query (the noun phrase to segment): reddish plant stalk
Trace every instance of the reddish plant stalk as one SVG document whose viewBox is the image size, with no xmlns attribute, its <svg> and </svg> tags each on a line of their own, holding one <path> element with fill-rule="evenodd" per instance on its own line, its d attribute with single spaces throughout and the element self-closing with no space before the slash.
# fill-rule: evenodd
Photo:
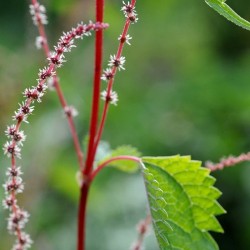
<svg viewBox="0 0 250 250">
<path fill-rule="evenodd" d="M 98 121 L 99 109 L 100 90 L 101 80 L 102 63 L 103 45 L 103 32 L 104 31 L 100 30 L 96 32 L 95 43 L 95 58 L 94 81 L 93 91 L 92 104 L 92 110 L 91 115 L 90 130 L 89 137 L 88 150 L 86 162 L 84 171 L 82 172 L 86 175 L 87 175 L 89 174 L 92 168 L 94 155 L 94 151 L 93 151 Z M 104 0 L 96 0 L 96 22 L 103 22 L 104 8 Z"/>
<path fill-rule="evenodd" d="M 113 77 L 109 80 L 107 90 L 107 94 L 99 128 L 97 128 L 98 124 L 99 106 L 101 75 L 102 54 L 103 38 L 103 32 L 99 30 L 96 34 L 95 49 L 95 61 L 94 84 L 93 91 L 92 108 L 90 128 L 88 150 L 85 168 L 83 172 L 83 178 L 87 178 L 90 182 L 95 176 L 105 165 L 101 165 L 92 175 L 91 172 L 93 168 L 93 164 L 97 148 L 102 135 L 107 115 L 109 104 L 111 100 L 110 95 L 111 97 L 113 83 L 116 72 L 118 67 L 115 63 L 112 69 L 112 73 Z M 127 11 L 126 20 L 121 37 L 115 60 L 120 62 L 121 55 L 124 45 L 126 41 L 128 30 L 131 22 L 136 21 L 136 15 L 133 11 L 136 1 L 137 0 L 132 0 L 128 10 Z M 103 22 L 103 16 L 104 0 L 96 0 L 96 22 Z M 87 216 L 83 211 L 86 211 L 87 199 L 84 199 L 83 191 L 81 188 L 81 197 L 79 207 L 79 215 Z M 86 230 L 78 228 L 78 237 L 86 237 L 80 234 Z M 84 222 L 77 224 L 84 227 L 85 218 L 77 218 L 84 220 Z M 78 239 L 79 242 L 82 242 L 82 239 Z M 79 246 L 78 250 L 82 250 Z"/>
<path fill-rule="evenodd" d="M 46 88 L 46 83 L 47 78 L 53 76 L 55 73 L 56 68 L 62 66 L 64 56 L 64 52 L 69 52 L 74 45 L 74 40 L 81 38 L 85 35 L 89 35 L 90 31 L 95 30 L 95 31 L 109 27 L 107 24 L 99 23 L 91 23 L 86 25 L 80 24 L 78 26 L 62 36 L 59 41 L 55 50 L 49 57 L 49 65 L 39 72 L 38 77 L 39 75 L 38 83 L 35 87 L 27 88 L 24 92 L 25 100 L 20 106 L 13 117 L 16 122 L 16 124 L 7 127 L 6 134 L 8 138 L 11 138 L 11 141 L 7 141 L 4 145 L 4 153 L 11 158 L 11 167 L 8 171 L 8 175 L 9 177 L 4 185 L 6 195 L 6 199 L 4 201 L 4 207 L 12 212 L 9 217 L 8 224 L 9 230 L 17 236 L 17 242 L 13 249 L 18 249 L 23 250 L 29 248 L 31 243 L 30 237 L 24 232 L 22 230 L 28 218 L 28 213 L 20 209 L 16 204 L 16 193 L 22 192 L 23 188 L 22 180 L 19 176 L 21 173 L 19 169 L 16 165 L 16 157 L 21 158 L 20 147 L 25 139 L 24 131 L 19 131 L 22 122 L 26 122 L 26 120 L 33 111 L 34 107 L 30 106 L 34 101 L 40 102 Z M 33 14 L 35 9 L 31 9 Z M 9 194 L 11 198 L 9 202 Z"/>
<path fill-rule="evenodd" d="M 83 180 L 83 184 L 81 188 L 78 217 L 78 242 L 77 249 L 80 250 L 84 250 L 85 248 L 85 242 L 86 234 L 85 230 L 86 220 L 86 209 L 89 187 L 91 183 L 99 172 L 106 166 L 110 163 L 114 161 L 121 160 L 131 160 L 139 163 L 140 162 L 140 158 L 131 156 L 123 155 L 125 156 L 121 156 L 113 157 L 104 162 L 95 169 L 90 175 L 88 179 Z"/>
<path fill-rule="evenodd" d="M 86 234 L 85 230 L 86 226 L 86 207 L 89 188 L 89 184 L 86 182 L 82 185 L 81 189 L 79 205 L 78 216 L 78 226 L 77 245 L 77 249 L 80 250 L 84 250 L 85 248 L 85 242 Z"/>
<path fill-rule="evenodd" d="M 90 179 L 90 182 L 92 182 L 98 173 L 106 166 L 110 163 L 114 161 L 121 160 L 129 160 L 134 161 L 139 163 L 141 162 L 140 158 L 134 156 L 122 155 L 120 156 L 113 157 L 107 160 L 101 164 L 94 170 L 92 172 L 89 179 Z"/>
<path fill-rule="evenodd" d="M 83 158 L 83 153 L 80 145 L 79 138 L 77 134 L 76 129 L 72 115 L 66 115 L 70 130 L 74 145 L 78 160 L 78 162 L 80 169 L 83 169 L 84 165 Z M 34 13 L 37 17 L 37 25 L 39 33 L 39 35 L 43 38 L 42 47 L 44 51 L 46 57 L 49 58 L 50 56 L 50 50 L 49 48 L 48 41 L 44 26 L 38 13 Z M 57 75 L 53 76 L 53 83 L 61 105 L 64 111 L 68 105 L 61 88 L 59 82 Z M 32 3 L 35 7 L 38 3 L 37 0 L 32 0 Z"/>
<path fill-rule="evenodd" d="M 222 170 L 227 167 L 231 167 L 239 163 L 246 161 L 250 161 L 250 152 L 246 153 L 244 153 L 236 157 L 234 156 L 230 156 L 226 158 L 222 159 L 221 160 L 219 163 L 216 163 L 208 162 L 205 164 L 207 168 L 209 168 L 213 173 L 213 171 Z"/>
<path fill-rule="evenodd" d="M 94 159 L 94 157 L 99 143 L 103 132 L 107 116 L 110 102 L 108 99 L 105 102 L 101 118 L 101 120 L 97 133 L 95 140 L 94 149 L 93 148 L 92 162 Z M 117 71 L 117 67 L 113 66 L 112 71 L 112 73 L 113 77 L 108 81 L 107 92 L 107 96 L 110 96 L 114 82 L 114 78 Z M 127 17 L 122 33 L 121 37 L 124 38 L 127 36 L 129 28 L 131 24 L 131 21 L 129 17 Z M 124 44 L 126 40 L 120 39 L 120 41 L 116 55 L 116 59 L 119 59 L 121 56 L 124 46 Z M 132 0 L 131 2 L 131 6 L 134 7 L 136 3 L 136 0 Z"/>
<path fill-rule="evenodd" d="M 44 39 L 43 40 L 42 46 L 44 50 L 46 56 L 49 57 L 50 53 L 49 47 L 48 45 L 47 38 L 44 26 L 41 21 L 41 18 L 40 18 L 38 13 L 37 12 L 35 13 L 37 20 L 37 25 L 40 36 Z M 38 1 L 36 0 L 32 0 L 32 2 L 33 6 L 34 6 L 38 5 Z"/>
<path fill-rule="evenodd" d="M 87 156 L 84 168 L 82 171 L 83 175 L 84 176 L 88 177 L 92 169 L 93 165 L 92 157 L 95 137 L 97 128 L 99 111 L 100 86 L 101 84 L 102 59 L 103 49 L 103 32 L 104 31 L 100 30 L 96 32 L 95 39 L 95 59 L 94 78 L 94 82 L 92 100 L 92 106 L 90 126 L 89 137 L 89 141 L 88 145 Z M 86 226 L 86 214 L 87 200 L 89 188 L 89 183 L 83 180 L 83 184 L 80 191 L 80 196 L 78 214 L 78 250 L 85 250 L 85 240 L 86 234 L 85 230 Z M 96 0 L 96 22 L 103 22 L 104 8 L 104 0 Z"/>
</svg>

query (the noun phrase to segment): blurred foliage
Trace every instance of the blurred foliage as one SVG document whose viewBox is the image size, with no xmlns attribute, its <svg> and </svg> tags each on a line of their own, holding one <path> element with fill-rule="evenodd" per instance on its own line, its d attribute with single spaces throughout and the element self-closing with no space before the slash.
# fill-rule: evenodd
<svg viewBox="0 0 250 250">
<path fill-rule="evenodd" d="M 250 33 L 228 22 L 206 5 L 204 1 L 191 0 L 187 3 L 173 0 L 161 0 L 155 1 L 138 1 L 139 22 L 131 27 L 132 46 L 127 46 L 124 51 L 126 58 L 126 71 L 118 73 L 114 89 L 118 92 L 120 101 L 117 107 L 111 107 L 103 139 L 109 142 L 112 148 L 125 144 L 136 146 L 145 155 L 171 155 L 175 154 L 192 155 L 192 159 L 217 161 L 223 156 L 249 151 L 250 145 L 250 90 L 249 77 L 250 55 Z M 26 189 L 24 195 L 20 196 L 21 203 L 32 214 L 28 229 L 35 242 L 33 249 L 57 249 L 66 250 L 75 248 L 77 207 L 76 160 L 68 128 L 54 92 L 50 92 L 45 97 L 41 105 L 38 104 L 29 124 L 22 125 L 28 137 L 23 150 L 22 164 Z M 146 215 L 146 197 L 141 176 L 124 174 L 112 168 L 107 168 L 97 177 L 89 196 L 87 241 L 88 249 L 95 250 L 129 249 L 130 244 L 136 237 L 135 224 Z M 28 9 L 28 1 L 10 1 L 0 1 L 0 117 L 1 145 L 5 142 L 4 131 L 7 124 L 11 124 L 11 117 L 22 98 L 21 92 L 28 86 L 35 84 L 38 70 L 46 61 L 42 52 L 35 49 L 34 44 L 37 31 L 32 24 Z M 220 202 L 229 213 L 218 218 L 225 230 L 225 235 L 214 235 L 221 249 L 250 249 L 250 173 L 249 162 L 238 166 L 214 174 L 218 180 L 216 184 L 223 193 Z M 68 101 L 81 112 L 76 120 L 77 129 L 82 139 L 86 136 L 89 121 L 93 68 L 93 38 L 89 38 L 77 43 L 77 48 L 67 55 L 65 66 L 58 71 L 62 86 Z M 62 32 L 68 30 L 81 20 L 86 21 L 94 18 L 94 1 L 47 0 L 42 2 L 48 9 L 50 25 L 46 27 L 52 47 Z M 106 3 L 105 19 L 110 25 L 105 34 L 104 68 L 110 55 L 115 53 L 124 18 L 120 10 L 122 0 L 113 0 Z M 6 233 L 5 213 L 0 208 L 0 250 L 10 249 L 13 238 Z M 246 0 L 234 1 L 228 0 L 228 4 L 246 19 L 250 19 L 250 2 Z M 0 157 L 0 181 L 2 184 L 9 162 L 5 157 Z M 151 234 L 146 241 L 146 249 L 156 249 L 155 237 Z M 1 188 L 0 199 L 3 194 Z"/>
<path fill-rule="evenodd" d="M 141 155 L 141 153 L 135 148 L 129 145 L 122 145 L 112 150 L 110 148 L 105 152 L 107 153 L 103 156 L 98 164 L 99 165 L 103 163 L 109 159 L 113 157 L 121 156 L 123 155 L 127 155 L 131 156 L 140 157 Z M 120 160 L 118 161 L 113 161 L 108 164 L 108 166 L 114 167 L 122 171 L 129 173 L 133 173 L 139 170 L 139 164 L 136 162 L 129 160 Z M 103 152 L 103 147 L 102 143 L 104 143 L 101 141 L 98 147 L 100 148 L 97 150 L 96 159 L 98 156 L 99 151 Z"/>
</svg>

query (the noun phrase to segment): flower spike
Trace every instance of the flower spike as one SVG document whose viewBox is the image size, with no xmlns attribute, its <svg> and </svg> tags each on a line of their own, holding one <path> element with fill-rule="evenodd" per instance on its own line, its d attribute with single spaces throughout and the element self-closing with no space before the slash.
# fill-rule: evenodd
<svg viewBox="0 0 250 250">
<path fill-rule="evenodd" d="M 16 235 L 16 242 L 12 249 L 15 250 L 25 250 L 31 247 L 32 242 L 29 235 L 24 232 L 24 225 L 28 222 L 29 214 L 18 207 L 17 202 L 16 195 L 23 192 L 24 187 L 22 179 L 20 176 L 22 173 L 20 167 L 16 167 L 16 158 L 21 158 L 21 151 L 20 146 L 22 146 L 26 138 L 24 132 L 20 130 L 21 122 L 27 122 L 27 119 L 34 109 L 31 105 L 34 101 L 40 102 L 47 88 L 46 81 L 54 77 L 56 68 L 61 66 L 64 61 L 64 53 L 69 52 L 71 48 L 75 47 L 74 42 L 76 38 L 82 38 L 89 35 L 91 31 L 107 28 L 109 26 L 104 23 L 93 23 L 91 22 L 88 24 L 79 23 L 77 27 L 68 32 L 63 34 L 55 48 L 55 51 L 50 54 L 49 58 L 49 65 L 40 70 L 39 70 L 37 82 L 37 86 L 25 89 L 23 93 L 25 101 L 20 104 L 18 110 L 14 112 L 13 120 L 16 121 L 16 124 L 8 126 L 5 132 L 6 135 L 10 140 L 5 143 L 3 147 L 4 154 L 11 158 L 11 166 L 7 171 L 7 180 L 3 186 L 6 195 L 2 202 L 3 207 L 9 210 L 8 229 L 10 233 Z M 33 16 L 34 23 L 38 25 L 39 22 L 43 24 L 48 23 L 45 14 L 45 8 L 41 5 L 37 4 L 30 7 L 30 11 Z M 70 106 L 65 109 L 66 116 L 75 116 L 78 112 L 72 107 Z M 41 43 L 41 39 L 38 37 L 39 43 Z"/>
</svg>

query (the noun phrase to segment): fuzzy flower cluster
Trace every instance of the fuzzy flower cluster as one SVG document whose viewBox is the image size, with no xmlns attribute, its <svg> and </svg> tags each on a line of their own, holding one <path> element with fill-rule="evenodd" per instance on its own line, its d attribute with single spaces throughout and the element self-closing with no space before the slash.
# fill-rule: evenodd
<svg viewBox="0 0 250 250">
<path fill-rule="evenodd" d="M 250 161 L 250 152 L 249 152 L 245 154 L 244 153 L 236 157 L 234 156 L 229 156 L 228 158 L 224 158 L 218 163 L 206 162 L 206 167 L 210 169 L 211 171 L 222 170 L 227 167 L 230 167 L 242 162 L 246 161 Z"/>
<path fill-rule="evenodd" d="M 48 66 L 40 70 L 38 74 L 37 85 L 26 89 L 23 93 L 25 100 L 19 106 L 13 117 L 15 124 L 8 126 L 5 132 L 8 140 L 3 146 L 4 154 L 11 158 L 11 166 L 7 172 L 7 180 L 3 186 L 6 194 L 3 204 L 4 208 L 9 210 L 10 213 L 8 221 L 8 229 L 12 234 L 16 235 L 17 240 L 12 250 L 25 250 L 29 248 L 32 242 L 28 234 L 23 231 L 24 227 L 28 220 L 29 214 L 20 208 L 17 204 L 16 195 L 23 192 L 24 187 L 21 175 L 22 173 L 20 167 L 16 167 L 16 158 L 21 158 L 21 147 L 26 138 L 24 132 L 20 130 L 21 122 L 28 122 L 28 118 L 34 110 L 34 106 L 31 105 L 36 101 L 40 103 L 47 88 L 46 82 L 54 76 L 57 67 L 61 67 L 64 60 L 64 53 L 70 51 L 74 46 L 74 40 L 85 36 L 89 36 L 91 31 L 94 31 L 108 27 L 108 25 L 103 23 L 94 23 L 90 22 L 89 24 L 80 23 L 76 28 L 74 28 L 69 32 L 63 34 L 59 40 L 54 52 L 53 51 L 48 59 L 49 63 Z M 65 114 L 69 116 L 73 116 L 77 115 L 77 111 L 72 106 L 64 108 Z M 41 11 L 44 9 L 39 5 L 39 10 Z M 34 9 L 30 8 L 34 11 Z"/>
<path fill-rule="evenodd" d="M 110 104 L 117 105 L 118 99 L 118 94 L 114 91 L 110 90 L 112 91 L 108 94 L 108 91 L 104 90 L 101 94 L 101 99 L 105 101 L 110 102 Z"/>
<path fill-rule="evenodd" d="M 100 79 L 108 83 L 108 85 L 107 90 L 102 91 L 101 94 L 101 99 L 112 104 L 117 105 L 118 99 L 118 94 L 114 91 L 109 86 L 113 84 L 114 77 L 117 71 L 124 70 L 126 70 L 124 66 L 126 61 L 124 56 L 121 56 L 121 52 L 123 47 L 125 43 L 129 45 L 131 45 L 130 41 L 132 38 L 128 33 L 127 35 L 128 28 L 130 24 L 130 23 L 134 23 L 138 21 L 138 19 L 134 4 L 136 3 L 127 2 L 129 3 L 127 3 L 123 2 L 123 6 L 121 10 L 124 14 L 126 18 L 126 22 L 125 27 L 122 33 L 118 38 L 118 39 L 120 43 L 118 51 L 116 55 L 110 55 L 110 59 L 108 65 L 109 67 L 103 71 L 103 73 Z"/>
<path fill-rule="evenodd" d="M 37 25 L 42 24 L 44 25 L 48 24 L 48 22 L 46 12 L 46 8 L 42 5 L 38 3 L 34 4 L 31 4 L 30 7 L 30 14 L 31 14 L 34 25 L 39 26 Z"/>
<path fill-rule="evenodd" d="M 67 106 L 64 108 L 64 112 L 66 116 L 76 117 L 78 115 L 78 111 L 77 110 L 74 106 L 70 105 L 72 106 Z"/>
<path fill-rule="evenodd" d="M 36 39 L 35 44 L 37 49 L 41 49 L 45 43 L 47 43 L 46 39 L 42 36 L 37 36 Z"/>
<path fill-rule="evenodd" d="M 130 2 L 129 2 L 126 4 L 123 0 L 123 7 L 121 9 L 123 12 L 126 18 L 128 18 L 131 22 L 132 23 L 136 23 L 138 20 L 137 14 L 135 8 L 135 6 Z"/>
<path fill-rule="evenodd" d="M 12 234 L 16 235 L 17 239 L 14 246 L 13 245 L 13 250 L 25 250 L 31 247 L 32 241 L 30 238 L 30 236 L 23 231 L 25 224 L 28 222 L 29 214 L 17 205 L 16 194 L 23 192 L 24 187 L 23 182 L 21 176 L 22 173 L 20 167 L 13 166 L 8 169 L 6 173 L 7 177 L 7 182 L 3 185 L 5 192 L 5 198 L 2 203 L 4 208 L 10 211 L 9 217 L 7 221 L 8 222 L 7 227 L 8 231 Z"/>
</svg>

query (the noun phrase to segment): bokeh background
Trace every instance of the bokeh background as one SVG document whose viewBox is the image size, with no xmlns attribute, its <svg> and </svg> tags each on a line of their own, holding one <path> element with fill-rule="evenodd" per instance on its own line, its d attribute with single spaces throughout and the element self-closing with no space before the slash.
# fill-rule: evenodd
<svg viewBox="0 0 250 250">
<path fill-rule="evenodd" d="M 115 86 L 120 98 L 118 107 L 111 107 L 103 139 L 109 142 L 112 149 L 122 144 L 128 144 L 136 147 L 145 155 L 191 155 L 193 159 L 204 161 L 210 160 L 216 162 L 223 156 L 234 155 L 250 151 L 250 33 L 228 22 L 207 6 L 204 1 L 144 0 L 137 3 L 139 22 L 131 27 L 132 45 L 125 48 L 126 62 L 126 71 L 117 74 Z M 64 250 L 75 249 L 78 190 L 75 178 L 77 167 L 76 159 L 67 125 L 54 92 L 49 92 L 44 98 L 41 105 L 37 105 L 28 125 L 23 125 L 27 138 L 20 163 L 24 169 L 25 191 L 19 198 L 21 203 L 32 215 L 27 227 L 35 242 L 32 249 L 42 250 Z M 103 171 L 97 178 L 91 190 L 88 209 L 87 249 L 96 250 L 127 250 L 136 238 L 136 223 L 146 216 L 147 207 L 145 192 L 140 174 L 129 175 L 110 168 Z M 11 124 L 11 116 L 22 100 L 22 92 L 24 88 L 35 84 L 38 70 L 43 67 L 46 61 L 42 52 L 35 49 L 34 42 L 38 31 L 32 24 L 28 9 L 29 1 L 10 1 L 0 1 L 0 140 L 1 146 L 5 141 L 4 131 L 7 124 Z M 225 229 L 225 235 L 213 234 L 222 250 L 245 250 L 250 248 L 250 163 L 244 163 L 232 168 L 215 173 L 217 180 L 216 185 L 223 193 L 220 202 L 229 213 L 218 218 Z M 69 102 L 78 108 L 80 113 L 76 120 L 77 129 L 82 141 L 88 130 L 93 68 L 93 37 L 77 42 L 77 48 L 67 55 L 67 62 L 63 68 L 58 71 L 62 87 Z M 47 7 L 49 19 L 47 30 L 51 46 L 55 44 L 62 31 L 66 31 L 81 20 L 86 21 L 94 18 L 94 1 L 86 0 L 49 0 L 41 2 Z M 117 38 L 121 31 L 124 19 L 120 10 L 122 0 L 111 0 L 106 2 L 105 19 L 111 26 L 105 33 L 104 65 L 117 48 Z M 10 249 L 14 239 L 6 232 L 6 212 L 0 208 L 0 250 Z M 235 1 L 228 0 L 229 5 L 246 18 L 250 19 L 250 2 L 246 0 Z M 4 182 L 6 169 L 9 165 L 8 158 L 0 156 L 0 184 Z M 158 250 L 153 233 L 146 238 L 145 250 Z M 0 196 L 1 200 L 4 192 L 1 188 Z"/>
</svg>

